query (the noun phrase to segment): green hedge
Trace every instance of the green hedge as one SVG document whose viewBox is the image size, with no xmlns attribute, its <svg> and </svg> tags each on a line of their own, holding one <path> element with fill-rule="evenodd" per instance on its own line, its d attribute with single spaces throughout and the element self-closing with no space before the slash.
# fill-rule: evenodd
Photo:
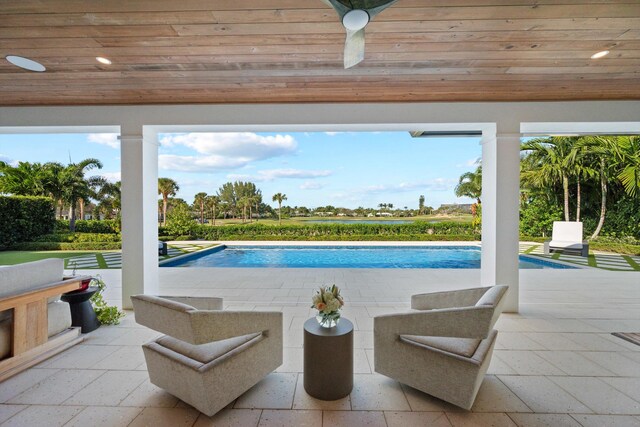
<svg viewBox="0 0 640 427">
<path fill-rule="evenodd" d="M 57 233 L 55 234 L 48 234 L 40 236 L 33 241 L 38 242 L 53 242 L 76 243 L 90 242 L 94 243 L 103 242 L 121 242 L 121 234 L 89 233 Z"/>
<path fill-rule="evenodd" d="M 75 224 L 75 231 L 81 233 L 91 233 L 114 234 L 119 233 L 121 229 L 121 225 L 119 220 L 77 220 Z M 69 231 L 69 220 L 56 220 L 55 229 L 55 233 L 64 233 Z"/>
<path fill-rule="evenodd" d="M 18 242 L 22 242 L 31 240 L 40 235 L 52 232 L 55 224 L 55 212 L 53 203 L 50 198 L 42 197 L 10 196 L 0 196 L 0 249 L 6 249 Z"/>
<path fill-rule="evenodd" d="M 404 224 L 322 224 L 284 225 L 280 226 L 259 224 L 241 225 L 230 225 L 214 227 L 205 225 L 199 225 L 194 228 L 194 237 L 207 240 L 249 240 L 253 239 L 276 240 L 328 240 L 332 239 L 343 240 L 400 240 L 409 237 L 413 240 L 443 240 L 441 236 L 464 236 L 466 241 L 479 239 L 480 233 L 469 223 L 445 222 L 439 223 L 415 222 Z"/>
<path fill-rule="evenodd" d="M 25 251 L 38 251 L 61 250 L 117 250 L 121 249 L 121 243 L 117 242 L 73 242 L 69 243 L 65 242 L 26 242 L 22 243 L 19 243 L 12 246 L 12 250 Z"/>
</svg>

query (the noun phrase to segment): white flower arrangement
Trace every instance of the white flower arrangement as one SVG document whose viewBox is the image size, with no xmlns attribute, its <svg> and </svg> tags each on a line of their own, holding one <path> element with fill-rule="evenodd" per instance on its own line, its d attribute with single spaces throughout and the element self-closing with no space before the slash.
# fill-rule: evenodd
<svg viewBox="0 0 640 427">
<path fill-rule="evenodd" d="M 317 318 L 321 326 L 326 327 L 331 327 L 337 325 L 340 317 L 340 310 L 344 304 L 339 288 L 335 285 L 321 287 L 312 298 L 312 307 L 319 311 Z"/>
</svg>

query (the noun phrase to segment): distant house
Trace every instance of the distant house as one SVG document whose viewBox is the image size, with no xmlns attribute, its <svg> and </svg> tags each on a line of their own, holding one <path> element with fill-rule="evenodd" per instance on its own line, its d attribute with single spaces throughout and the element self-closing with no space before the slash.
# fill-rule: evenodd
<svg viewBox="0 0 640 427">
<path fill-rule="evenodd" d="M 438 212 L 443 213 L 471 213 L 472 204 L 457 204 L 442 204 L 437 210 Z"/>
<path fill-rule="evenodd" d="M 392 213 L 386 212 L 379 212 L 381 213 L 376 213 L 376 216 L 383 217 L 392 217 L 393 215 Z"/>
</svg>

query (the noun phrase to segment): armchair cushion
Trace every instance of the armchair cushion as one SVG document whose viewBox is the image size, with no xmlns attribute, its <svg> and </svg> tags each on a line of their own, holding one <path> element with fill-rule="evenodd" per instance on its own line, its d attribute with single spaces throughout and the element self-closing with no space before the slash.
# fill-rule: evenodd
<svg viewBox="0 0 640 427">
<path fill-rule="evenodd" d="M 465 357 L 470 358 L 474 355 L 481 341 L 481 339 L 463 338 L 438 337 L 407 335 L 400 335 L 400 340 L 407 343 L 428 349 L 435 349 Z"/>
<path fill-rule="evenodd" d="M 155 341 L 156 343 L 175 352 L 197 361 L 203 364 L 207 364 L 225 355 L 231 356 L 249 347 L 248 346 L 258 342 L 262 337 L 262 333 L 256 333 L 199 345 L 195 345 L 184 342 L 168 336 L 164 336 Z"/>
</svg>

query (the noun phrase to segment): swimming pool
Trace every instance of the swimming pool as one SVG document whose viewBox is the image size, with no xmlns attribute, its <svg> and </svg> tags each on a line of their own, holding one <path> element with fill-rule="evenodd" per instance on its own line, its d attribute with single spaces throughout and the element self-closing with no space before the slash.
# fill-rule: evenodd
<svg viewBox="0 0 640 427">
<path fill-rule="evenodd" d="M 222 245 L 211 249 L 176 259 L 162 264 L 163 267 L 236 267 L 259 268 L 432 268 L 480 268 L 480 248 L 476 246 L 298 246 L 272 245 L 266 246 Z M 569 266 L 521 255 L 519 267 L 523 269 L 574 268 Z"/>
</svg>

